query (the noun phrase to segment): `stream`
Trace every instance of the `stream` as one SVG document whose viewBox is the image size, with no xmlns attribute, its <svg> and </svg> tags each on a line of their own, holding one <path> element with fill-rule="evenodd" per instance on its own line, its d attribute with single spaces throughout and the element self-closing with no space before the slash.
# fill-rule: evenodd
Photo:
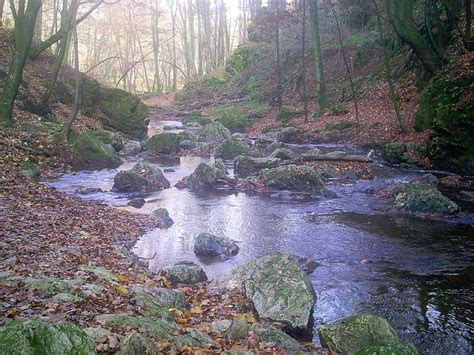
<svg viewBox="0 0 474 355">
<path fill-rule="evenodd" d="M 409 182 L 420 177 L 421 173 L 400 170 L 375 164 L 373 168 L 375 179 L 344 182 L 330 182 L 328 186 L 332 196 L 309 200 L 299 200 L 278 196 L 220 191 L 199 193 L 172 188 L 145 196 L 147 203 L 140 210 L 127 206 L 132 195 L 110 192 L 114 177 L 118 170 L 130 169 L 136 162 L 136 158 L 131 157 L 117 169 L 75 172 L 47 182 L 51 186 L 68 194 L 98 201 L 135 212 L 147 214 L 160 207 L 166 208 L 175 222 L 171 229 L 151 231 L 138 240 L 133 250 L 138 256 L 149 258 L 151 271 L 185 260 L 200 263 L 210 278 L 223 274 L 248 261 L 274 252 L 281 251 L 311 258 L 321 265 L 309 276 L 316 290 L 317 300 L 314 312 L 316 342 L 318 325 L 360 312 L 371 312 L 387 318 L 403 340 L 413 343 L 422 354 L 473 354 L 474 316 L 474 211 L 446 220 L 427 220 L 386 213 L 389 208 L 388 201 L 366 192 L 368 188 L 388 186 L 398 182 Z M 239 241 L 240 253 L 232 258 L 212 262 L 197 259 L 193 252 L 193 237 L 205 231 Z M 160 167 L 175 170 L 164 174 L 173 186 L 182 178 L 191 174 L 199 163 L 210 159 L 184 155 L 177 160 L 157 161 Z M 151 135 L 159 132 L 165 124 L 177 130 L 180 122 L 152 122 L 150 126 Z M 100 187 L 104 192 L 86 195 L 74 193 L 78 187 Z M 340 150 L 340 147 L 322 146 L 321 149 Z M 303 150 L 313 147 L 308 145 L 291 147 Z"/>
</svg>

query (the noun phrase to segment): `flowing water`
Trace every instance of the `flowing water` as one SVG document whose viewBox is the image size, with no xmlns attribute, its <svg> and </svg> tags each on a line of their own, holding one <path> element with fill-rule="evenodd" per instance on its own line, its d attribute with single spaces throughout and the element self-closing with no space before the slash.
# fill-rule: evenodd
<svg viewBox="0 0 474 355">
<path fill-rule="evenodd" d="M 376 165 L 374 169 L 375 180 L 330 183 L 328 187 L 333 196 L 309 200 L 304 200 L 258 194 L 232 193 L 225 191 L 198 193 L 172 188 L 146 196 L 147 204 L 139 210 L 126 206 L 132 195 L 110 192 L 117 169 L 69 174 L 47 183 L 74 196 L 77 187 L 99 187 L 106 191 L 81 197 L 98 200 L 111 205 L 141 213 L 150 213 L 158 207 L 167 208 L 175 223 L 169 230 L 154 230 L 143 236 L 137 243 L 134 250 L 139 256 L 150 258 L 150 269 L 155 270 L 186 259 L 202 265 L 209 277 L 219 276 L 252 259 L 278 251 L 282 251 L 311 258 L 321 265 L 309 276 L 318 295 L 314 313 L 316 327 L 323 322 L 329 322 L 359 312 L 367 311 L 386 317 L 404 340 L 411 342 L 424 354 L 468 354 L 473 352 L 472 337 L 474 333 L 474 214 L 468 212 L 459 217 L 437 221 L 412 218 L 387 213 L 389 208 L 387 201 L 367 192 L 367 188 L 387 186 L 399 182 L 408 182 L 420 177 L 419 173 L 407 172 Z M 226 260 L 211 261 L 197 259 L 192 250 L 194 236 L 204 231 L 224 236 L 239 241 L 240 254 Z M 165 174 L 172 186 L 183 177 L 189 175 L 204 158 L 185 156 L 176 161 L 158 161 L 159 166 L 175 170 Z M 117 170 L 132 168 L 135 162 L 131 158 Z M 306 149 L 311 146 L 294 146 L 295 149 Z M 155 133 L 161 128 L 155 122 Z"/>
</svg>

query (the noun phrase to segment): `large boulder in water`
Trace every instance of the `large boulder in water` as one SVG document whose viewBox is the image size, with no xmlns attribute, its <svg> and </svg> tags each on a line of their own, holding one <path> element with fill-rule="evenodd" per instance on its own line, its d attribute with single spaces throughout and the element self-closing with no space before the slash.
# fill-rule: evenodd
<svg viewBox="0 0 474 355">
<path fill-rule="evenodd" d="M 304 192 L 319 193 L 324 191 L 325 187 L 321 173 L 317 171 L 308 165 L 303 165 L 299 166 L 294 164 L 286 165 L 275 168 L 261 170 L 259 174 L 260 179 L 268 188 L 273 189 L 296 191 Z"/>
<path fill-rule="evenodd" d="M 296 334 L 308 335 L 312 328 L 312 312 L 316 299 L 316 295 L 312 285 L 305 272 L 300 266 L 298 260 L 289 254 L 277 253 L 250 262 L 234 270 L 226 281 L 227 285 L 232 284 L 245 287 L 246 295 L 251 301 L 259 317 L 282 324 L 288 330 Z"/>
<path fill-rule="evenodd" d="M 231 137 L 231 132 L 225 127 L 220 123 L 215 121 L 205 125 L 198 133 L 199 140 L 209 143 L 218 143 L 223 141 Z"/>
<path fill-rule="evenodd" d="M 142 139 L 146 136 L 148 121 L 149 109 L 136 95 L 117 88 L 110 88 L 100 87 L 100 95 L 99 108 L 106 114 L 101 119 L 105 126 L 110 127 L 138 139 Z"/>
<path fill-rule="evenodd" d="M 253 156 L 257 156 L 259 155 L 258 151 L 241 140 L 234 137 L 232 137 L 225 140 L 222 144 L 217 147 L 215 154 L 216 158 L 228 159 L 232 159 L 239 155 Z"/>
<path fill-rule="evenodd" d="M 400 354 L 413 355 L 418 354 L 417 350 L 410 345 L 403 344 L 395 332 L 386 319 L 378 316 L 367 314 L 361 314 L 348 317 L 332 324 L 323 325 L 318 329 L 318 333 L 321 340 L 321 344 L 326 347 L 332 352 L 344 354 Z"/>
<path fill-rule="evenodd" d="M 201 282 L 207 281 L 207 276 L 202 268 L 198 265 L 192 262 L 188 262 L 184 261 L 175 264 L 171 267 L 161 270 L 161 274 L 169 280 L 173 285 L 182 284 L 193 284 Z"/>
<path fill-rule="evenodd" d="M 235 255 L 239 252 L 239 248 L 235 241 L 226 238 L 213 235 L 209 233 L 200 233 L 195 239 L 194 252 L 197 256 L 212 257 L 223 255 L 231 256 Z"/>
<path fill-rule="evenodd" d="M 215 187 L 219 180 L 226 177 L 226 170 L 224 165 L 221 160 L 217 160 L 214 165 L 210 165 L 205 163 L 200 163 L 193 173 L 186 179 L 186 183 L 188 188 L 192 190 L 200 190 L 211 189 Z"/>
<path fill-rule="evenodd" d="M 431 185 L 420 183 L 410 183 L 402 186 L 398 188 L 397 194 L 395 200 L 395 206 L 399 208 L 410 212 L 417 213 L 453 214 L 459 212 L 459 206 L 453 201 L 441 194 L 437 188 Z"/>
<path fill-rule="evenodd" d="M 74 142 L 73 148 L 74 158 L 74 165 L 79 168 L 84 169 L 96 169 L 113 168 L 118 167 L 122 163 L 112 146 L 104 143 L 101 137 L 92 132 L 87 132 L 79 135 Z"/>
<path fill-rule="evenodd" d="M 243 178 L 258 173 L 261 169 L 276 168 L 281 161 L 279 158 L 258 158 L 247 156 L 238 156 L 234 162 L 234 171 L 236 175 Z"/>
<path fill-rule="evenodd" d="M 181 138 L 179 134 L 168 132 L 164 132 L 166 133 L 161 133 L 153 136 L 148 139 L 144 144 L 144 148 L 149 151 L 162 154 L 173 155 L 179 152 L 180 146 L 180 142 Z"/>
<path fill-rule="evenodd" d="M 71 323 L 59 323 L 53 324 L 42 321 L 36 320 L 20 322 L 12 320 L 0 328 L 0 353 L 5 354 L 47 354 L 58 355 L 62 354 L 83 355 L 96 354 L 94 340 L 90 337 L 79 327 Z"/>
<path fill-rule="evenodd" d="M 125 171 L 121 171 L 115 176 L 112 190 L 120 192 L 145 192 L 158 191 L 170 187 L 170 183 L 164 176 L 161 170 L 157 165 L 143 162 L 138 162 L 131 170 Z"/>
</svg>

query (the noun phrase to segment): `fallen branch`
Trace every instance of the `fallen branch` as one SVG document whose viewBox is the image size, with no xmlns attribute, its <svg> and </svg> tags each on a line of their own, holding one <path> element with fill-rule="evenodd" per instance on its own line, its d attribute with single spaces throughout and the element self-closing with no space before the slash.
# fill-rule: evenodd
<svg viewBox="0 0 474 355">
<path fill-rule="evenodd" d="M 369 156 L 349 154 L 342 152 L 334 152 L 330 153 L 312 156 L 303 156 L 297 159 L 297 161 L 301 161 L 305 162 L 312 161 L 343 161 L 366 162 L 371 162 L 373 161 Z"/>
</svg>

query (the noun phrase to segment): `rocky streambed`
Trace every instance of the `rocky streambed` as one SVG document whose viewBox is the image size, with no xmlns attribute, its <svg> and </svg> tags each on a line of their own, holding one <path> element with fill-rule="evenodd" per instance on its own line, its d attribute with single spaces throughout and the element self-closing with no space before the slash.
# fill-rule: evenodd
<svg viewBox="0 0 474 355">
<path fill-rule="evenodd" d="M 159 218 L 170 217 L 174 222 L 146 234 L 137 242 L 133 250 L 140 257 L 145 258 L 152 273 L 172 267 L 178 262 L 192 262 L 202 267 L 208 278 L 218 280 L 238 273 L 255 260 L 284 252 L 313 261 L 317 266 L 308 277 L 308 290 L 313 287 L 317 297 L 302 302 L 312 316 L 312 323 L 305 324 L 317 343 L 320 339 L 335 352 L 348 352 L 370 348 L 366 342 L 349 349 L 338 340 L 328 340 L 335 333 L 346 339 L 353 329 L 386 329 L 376 337 L 393 352 L 402 342 L 411 343 L 422 353 L 470 353 L 474 322 L 471 313 L 473 283 L 471 266 L 474 253 L 472 204 L 461 196 L 461 188 L 447 189 L 437 177 L 413 170 L 402 170 L 376 162 L 354 162 L 354 157 L 365 158 L 369 152 L 351 146 L 301 145 L 261 139 L 253 140 L 238 134 L 232 136 L 221 126 L 212 124 L 204 129 L 191 123 L 186 131 L 168 122 L 166 129 L 152 121 L 155 135 L 143 145 L 147 152 L 129 156 L 119 168 L 66 174 L 47 183 L 60 191 L 141 213 L 150 214 L 159 209 L 166 209 L 169 215 L 158 212 Z M 222 252 L 219 256 L 195 255 L 195 237 L 204 232 L 237 242 L 238 254 Z M 269 318 L 257 308 L 265 305 L 265 299 L 258 300 L 258 291 L 264 295 L 271 290 L 256 290 L 246 283 L 247 296 L 251 298 L 259 316 Z M 332 326 L 320 327 L 361 312 L 385 317 L 393 328 L 378 318 L 358 318 Z M 117 172 L 131 172 L 125 190 L 117 187 Z M 160 174 L 136 164 L 142 161 L 157 165 Z M 339 158 L 336 163 L 311 157 L 328 155 Z M 249 281 L 245 278 L 229 283 L 233 287 Z M 339 159 L 345 155 L 353 158 L 347 162 Z M 265 334 L 266 330 L 253 329 L 252 332 Z M 275 138 L 285 138 L 289 131 Z M 290 326 L 288 332 L 295 335 Z"/>
</svg>

